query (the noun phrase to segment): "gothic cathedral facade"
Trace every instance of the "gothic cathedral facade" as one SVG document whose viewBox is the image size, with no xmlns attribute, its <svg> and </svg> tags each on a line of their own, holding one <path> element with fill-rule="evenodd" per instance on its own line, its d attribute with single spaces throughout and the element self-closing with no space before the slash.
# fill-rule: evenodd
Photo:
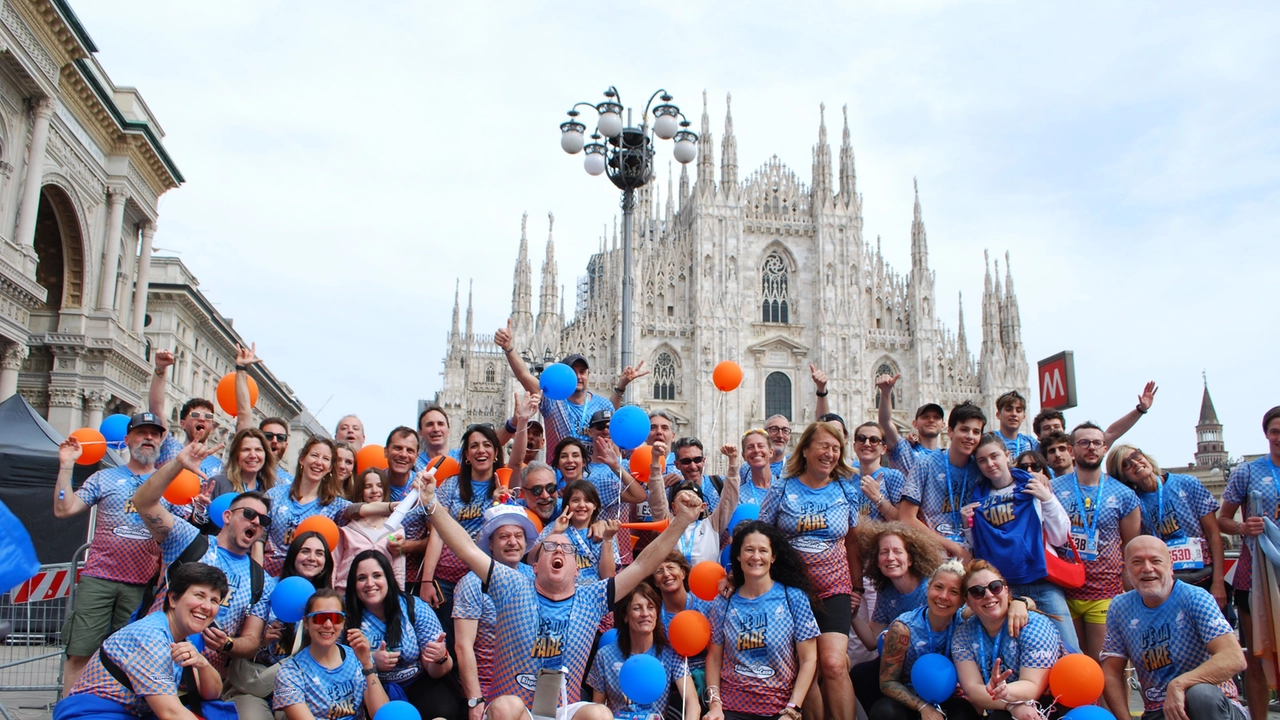
<svg viewBox="0 0 1280 720">
<path fill-rule="evenodd" d="M 982 343 L 976 364 L 970 352 L 962 318 L 954 333 L 936 317 L 935 272 L 931 270 L 918 188 L 911 225 L 911 269 L 903 276 L 883 261 L 879 245 L 864 242 L 862 212 L 846 115 L 836 180 L 823 116 L 808 185 L 775 156 L 740 180 L 731 111 L 726 112 L 717 182 L 705 97 L 695 183 L 682 167 L 677 190 L 669 177 L 665 206 L 660 202 L 653 182 L 640 191 L 634 229 L 634 358 L 652 372 L 631 386 L 629 401 L 650 409 L 665 408 L 677 418 L 679 435 L 695 435 L 710 446 L 737 440 L 741 432 L 778 413 L 800 426 L 812 420 L 815 401 L 810 364 L 829 374 L 829 406 L 852 426 L 876 417 L 879 398 L 873 379 L 879 373 L 902 374 L 892 396 L 894 423 L 908 428 L 916 406 L 935 401 L 947 408 L 966 399 L 980 402 L 994 423 L 994 400 L 1014 388 L 1028 397 L 1028 366 L 1021 340 L 1019 310 L 1007 261 L 1004 284 L 988 265 L 982 303 Z M 619 375 L 622 256 L 615 227 L 611 243 L 604 237 L 577 286 L 573 318 L 566 317 L 549 233 L 535 318 L 527 236 L 523 224 L 514 278 L 511 320 L 516 349 L 534 367 L 576 351 L 590 361 L 592 390 L 607 395 Z M 477 422 L 503 422 L 509 415 L 514 381 L 491 334 L 474 334 L 470 299 L 462 328 L 456 296 L 441 389 L 435 399 L 450 414 L 455 444 L 465 426 Z M 740 363 L 745 377 L 739 390 L 722 394 L 710 381 L 714 366 L 725 359 Z"/>
</svg>

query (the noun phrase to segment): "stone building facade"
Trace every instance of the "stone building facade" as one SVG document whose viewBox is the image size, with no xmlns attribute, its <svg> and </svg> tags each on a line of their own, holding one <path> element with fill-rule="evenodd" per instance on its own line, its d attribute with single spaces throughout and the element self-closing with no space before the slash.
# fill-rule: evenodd
<svg viewBox="0 0 1280 720">
<path fill-rule="evenodd" d="M 726 113 L 717 178 L 713 137 L 704 101 L 699 153 L 693 179 L 683 166 L 677 187 L 669 176 L 664 204 L 654 181 L 639 193 L 634 232 L 636 292 L 634 300 L 635 355 L 652 373 L 632 386 L 629 402 L 670 410 L 679 420 L 679 431 L 715 443 L 734 440 L 745 427 L 760 427 L 768 416 L 781 413 L 797 424 L 812 420 L 815 401 L 809 368 L 812 362 L 830 375 L 830 406 L 852 424 L 875 417 L 879 398 L 872 378 L 882 372 L 903 374 L 893 394 L 895 423 L 907 427 L 918 404 L 933 401 L 946 406 L 972 399 L 994 414 L 994 398 L 1013 388 L 1028 396 L 1029 369 L 1021 339 L 1019 310 L 1006 255 L 1005 278 L 988 263 L 982 300 L 982 338 L 977 361 L 971 355 L 962 320 L 953 333 L 936 315 L 935 271 L 929 264 L 927 238 L 918 189 L 909 231 L 911 266 L 905 274 L 892 270 L 881 254 L 879 237 L 872 243 L 863 239 L 863 216 L 846 116 L 835 174 L 823 110 L 807 183 L 775 156 L 740 178 L 731 112 Z M 535 367 L 576 351 L 590 359 L 593 390 L 606 395 L 619 374 L 622 255 L 615 228 L 612 239 L 603 237 L 577 286 L 573 318 L 566 317 L 549 231 L 535 317 L 527 231 L 522 229 L 514 276 L 511 318 L 516 348 Z M 438 402 L 451 413 L 455 435 L 471 422 L 500 422 L 508 415 L 514 383 L 491 334 L 475 332 L 469 299 L 463 327 L 456 298 Z M 746 377 L 737 392 L 721 393 L 710 382 L 714 365 L 725 359 L 739 362 Z M 505 319 L 493 318 L 484 327 L 500 325 Z"/>
</svg>

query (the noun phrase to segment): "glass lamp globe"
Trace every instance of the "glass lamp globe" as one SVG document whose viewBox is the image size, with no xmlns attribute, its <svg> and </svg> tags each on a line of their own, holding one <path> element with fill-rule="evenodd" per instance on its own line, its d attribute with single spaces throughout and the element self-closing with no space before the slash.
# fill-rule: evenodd
<svg viewBox="0 0 1280 720">
<path fill-rule="evenodd" d="M 584 159 L 584 167 L 587 173 L 593 176 L 601 175 L 605 170 L 606 161 L 604 153 L 588 153 Z"/>
<path fill-rule="evenodd" d="M 561 142 L 561 147 L 566 153 L 575 154 L 579 152 L 583 149 L 585 141 L 584 133 L 580 130 L 567 130 L 562 133 Z"/>
<path fill-rule="evenodd" d="M 678 130 L 679 126 L 677 117 L 666 114 L 657 116 L 654 126 L 654 132 L 660 138 L 666 140 L 673 138 Z"/>
<path fill-rule="evenodd" d="M 697 147 L 695 143 L 686 139 L 681 139 L 676 142 L 673 150 L 673 154 L 676 160 L 683 164 L 688 164 L 697 158 Z"/>
<path fill-rule="evenodd" d="M 606 137 L 615 137 L 621 133 L 623 128 L 623 124 L 620 114 L 611 111 L 599 114 L 597 128 L 600 134 Z"/>
</svg>

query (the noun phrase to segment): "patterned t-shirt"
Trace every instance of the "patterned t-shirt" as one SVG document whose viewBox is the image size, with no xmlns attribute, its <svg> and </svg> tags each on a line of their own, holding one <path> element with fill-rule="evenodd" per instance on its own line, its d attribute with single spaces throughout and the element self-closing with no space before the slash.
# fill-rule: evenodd
<svg viewBox="0 0 1280 720">
<path fill-rule="evenodd" d="M 985 682 L 989 682 L 994 661 L 997 656 L 1001 659 L 1001 670 L 1013 670 L 1010 680 L 1016 680 L 1022 668 L 1051 668 L 1062 655 L 1066 654 L 1056 627 L 1051 619 L 1039 613 L 1031 613 L 1027 624 L 1016 639 L 1009 635 L 1007 624 L 1003 625 L 995 638 L 990 637 L 976 615 L 964 620 L 955 620 L 952 644 L 952 659 L 957 664 L 967 661 L 975 663 L 980 671 Z"/>
<path fill-rule="evenodd" d="M 497 617 L 496 636 L 501 640 L 495 647 L 491 692 L 496 696 L 514 694 L 531 707 L 539 669 L 566 669 L 565 681 L 569 703 L 578 702 L 588 659 L 600 621 L 612 608 L 614 600 L 614 578 L 602 580 L 588 586 L 578 586 L 574 595 L 566 600 L 552 601 L 537 592 L 534 581 L 518 571 L 496 563 L 486 590 L 493 601 Z"/>
<path fill-rule="evenodd" d="M 162 443 L 155 465 L 157 469 L 167 463 L 178 455 L 185 445 L 169 433 Z M 224 461 L 219 457 L 212 455 L 205 458 L 200 465 L 200 470 L 207 478 L 211 478 L 224 472 Z"/>
<path fill-rule="evenodd" d="M 622 479 L 604 463 L 588 463 L 583 477 L 594 485 L 601 497 L 601 505 L 598 520 L 622 520 L 622 508 L 621 495 L 623 491 Z M 629 565 L 632 561 L 632 539 L 629 531 L 621 530 L 616 537 L 618 561 L 622 566 Z"/>
<path fill-rule="evenodd" d="M 748 599 L 736 593 L 729 598 L 719 597 L 714 601 L 711 618 L 712 632 L 711 644 L 723 646 L 721 670 L 721 696 L 723 710 L 770 717 L 779 714 L 789 701 L 800 665 L 796 644 L 820 636 L 807 593 L 775 583 L 761 597 Z"/>
<path fill-rule="evenodd" d="M 493 601 L 487 593 L 483 592 L 481 580 L 474 572 L 468 572 L 458 583 L 455 590 L 452 614 L 453 619 L 477 620 L 477 627 L 473 648 L 478 678 L 482 696 L 493 698 L 488 692 L 492 677 L 497 617 Z M 515 569 L 533 581 L 534 573 L 532 566 L 521 563 Z"/>
<path fill-rule="evenodd" d="M 1189 475 L 1168 473 L 1163 480 L 1160 490 L 1148 493 L 1137 492 L 1142 514 L 1142 533 L 1156 536 L 1166 541 L 1188 538 L 1199 539 L 1206 565 L 1211 563 L 1208 544 L 1205 539 L 1200 519 L 1207 514 L 1216 513 L 1219 507 L 1218 503 L 1200 481 Z"/>
<path fill-rule="evenodd" d="M 575 404 L 567 400 L 552 400 L 544 395 L 540 404 L 540 412 L 543 417 L 546 440 L 546 447 L 549 451 L 555 448 L 562 438 L 569 436 L 576 437 L 589 447 L 592 441 L 586 433 L 591 416 L 596 412 L 602 410 L 615 411 L 611 400 L 588 391 L 586 402 L 582 404 Z"/>
<path fill-rule="evenodd" d="M 573 545 L 576 552 L 576 563 L 578 571 L 576 581 L 577 585 L 590 585 L 600 579 L 599 566 L 605 547 L 603 541 L 591 539 L 589 528 L 579 529 L 570 525 L 564 533 Z M 547 525 L 530 547 L 536 547 L 555 531 L 554 525 Z M 619 555 L 615 536 L 608 546 L 613 555 L 616 570 L 619 566 Z"/>
<path fill-rule="evenodd" d="M 69 695 L 87 694 L 116 702 L 141 717 L 152 714 L 144 697 L 158 695 L 177 695 L 183 668 L 172 660 L 170 647 L 174 641 L 166 613 L 155 613 L 122 628 L 107 638 L 102 647 L 92 655 Z M 99 656 L 105 651 L 115 663 L 122 668 L 133 686 L 133 691 L 128 690 L 113 677 L 102 664 Z"/>
<path fill-rule="evenodd" d="M 483 481 L 471 480 L 472 498 L 471 503 L 464 503 L 460 496 L 459 476 L 447 480 L 439 486 L 436 494 L 437 500 L 441 505 L 468 533 L 474 542 L 484 524 L 484 511 L 493 506 L 494 501 L 489 498 L 489 490 L 493 481 Z M 470 570 L 447 545 L 442 548 L 434 577 L 440 580 L 455 583 Z M 419 516 L 415 521 L 415 530 L 417 522 L 426 522 L 424 507 L 420 505 L 412 512 Z"/>
<path fill-rule="evenodd" d="M 1233 632 L 1212 596 L 1206 590 L 1175 580 L 1170 596 L 1156 608 L 1147 607 L 1136 590 L 1124 593 L 1112 601 L 1107 615 L 1106 634 L 1100 654 L 1101 658 L 1116 657 L 1129 660 L 1133 663 L 1143 690 L 1144 710 L 1150 712 L 1162 709 L 1168 683 L 1175 678 L 1194 669 L 1211 658 L 1206 646 L 1214 639 Z M 1227 698 L 1235 699 L 1237 695 L 1236 684 L 1229 679 L 1218 685 Z"/>
<path fill-rule="evenodd" d="M 415 476 L 422 471 L 426 469 L 427 465 L 436 457 L 429 456 L 426 450 L 422 450 L 415 461 L 413 472 Z M 455 448 L 447 451 L 447 455 L 460 463 L 462 458 L 460 449 Z"/>
<path fill-rule="evenodd" d="M 1017 433 L 1013 439 L 1007 438 L 1002 432 L 998 432 L 999 437 L 1004 443 L 1011 457 L 1015 459 L 1024 452 L 1031 451 L 1038 451 L 1040 446 L 1038 439 L 1030 435 L 1022 433 Z"/>
<path fill-rule="evenodd" d="M 928 455 L 940 455 L 945 463 L 947 451 L 938 449 L 929 449 L 917 444 L 913 444 L 905 439 L 899 439 L 895 446 L 885 454 L 884 461 L 885 465 L 902 473 L 905 477 L 909 477 L 912 471 L 922 458 Z"/>
<path fill-rule="evenodd" d="M 771 478 L 775 479 L 780 478 L 785 464 L 790 458 L 790 456 L 784 456 L 783 460 L 771 461 L 769 465 Z M 739 474 L 739 479 L 744 482 L 747 482 L 751 474 L 751 467 L 744 462 L 740 465 Z"/>
<path fill-rule="evenodd" d="M 1269 456 L 1264 456 L 1247 463 L 1240 463 L 1232 472 L 1228 484 L 1222 496 L 1222 501 L 1240 506 L 1240 522 L 1259 514 L 1258 509 L 1254 507 L 1251 498 L 1253 492 L 1259 493 L 1262 516 L 1270 518 L 1276 522 L 1280 522 L 1280 469 L 1271 463 Z M 1252 542 L 1243 542 L 1232 583 L 1233 588 L 1247 591 L 1252 589 Z"/>
<path fill-rule="evenodd" d="M 896 617 L 895 622 L 901 622 L 909 632 L 909 639 L 901 670 L 900 681 L 910 686 L 911 670 L 916 660 L 921 656 L 933 653 L 940 654 L 950 658 L 952 637 L 956 625 L 961 618 L 960 613 L 956 614 L 947 628 L 941 631 L 934 631 L 928 620 L 928 606 L 921 607 L 905 612 Z"/>
<path fill-rule="evenodd" d="M 906 481 L 904 474 L 892 468 L 881 467 L 872 474 L 877 481 L 880 494 L 892 505 L 897 506 L 902 497 Z M 868 502 L 862 507 L 862 515 L 876 521 L 885 520 L 880 510 L 880 506 L 872 503 L 868 497 Z"/>
<path fill-rule="evenodd" d="M 281 663 L 276 678 L 272 704 L 273 709 L 279 711 L 292 705 L 305 704 L 314 717 L 330 720 L 352 720 L 359 714 L 363 704 L 366 685 L 360 662 L 351 648 L 339 645 L 343 661 L 337 668 L 329 669 L 319 664 L 312 656 L 310 648 L 304 649 Z"/>
<path fill-rule="evenodd" d="M 687 675 L 683 658 L 669 646 L 659 653 L 652 646 L 646 654 L 658 658 L 668 675 L 661 694 L 655 701 L 648 704 L 640 704 L 630 699 L 622 689 L 620 679 L 621 668 L 627 659 L 616 642 L 599 648 L 587 679 L 587 684 L 595 690 L 606 695 L 605 703 L 617 720 L 642 720 L 653 716 L 662 717 L 666 708 L 672 682 L 678 681 Z"/>
<path fill-rule="evenodd" d="M 949 455 L 946 451 L 927 451 L 918 455 L 915 465 L 907 476 L 901 498 L 917 505 L 919 509 L 918 518 L 928 527 L 947 539 L 964 544 L 961 509 L 982 477 L 976 463 L 971 458 L 964 467 L 957 467 L 950 462 Z"/>
<path fill-rule="evenodd" d="M 269 575 L 278 576 L 297 527 L 305 519 L 315 515 L 323 515 L 334 521 L 337 526 L 344 526 L 347 522 L 345 513 L 351 502 L 341 497 L 334 498 L 328 505 L 321 505 L 319 498 L 303 505 L 290 495 L 292 480 L 283 480 L 278 469 L 277 478 L 281 483 L 266 492 L 270 502 L 271 525 L 268 529 L 264 567 Z"/>
<path fill-rule="evenodd" d="M 387 651 L 400 651 L 399 660 L 395 668 L 386 672 L 379 672 L 379 677 L 384 683 L 408 684 L 424 669 L 421 655 L 427 644 L 440 638 L 444 632 L 437 616 L 430 606 L 417 597 L 407 598 L 402 595 L 400 599 L 401 635 L 399 646 L 388 646 Z M 362 614 L 361 630 L 368 639 L 372 648 L 378 648 L 385 639 L 387 630 L 385 622 L 366 609 Z M 411 623 L 408 611 L 409 599 L 414 603 L 414 617 Z"/>
<path fill-rule="evenodd" d="M 772 487 L 761 508 L 759 520 L 776 526 L 799 553 L 806 566 L 806 572 L 819 598 L 851 594 L 852 586 L 844 538 L 858 522 L 862 506 L 867 502 L 859 487 L 850 481 L 832 481 L 817 490 L 796 478 L 784 478 Z"/>
<path fill-rule="evenodd" d="M 1053 480 L 1051 488 L 1070 517 L 1072 539 L 1084 560 L 1086 576 L 1085 584 L 1077 589 L 1065 589 L 1068 599 L 1085 600 L 1111 599 L 1122 592 L 1123 556 L 1123 545 L 1120 532 L 1120 520 L 1139 506 L 1136 494 L 1121 482 L 1104 474 L 1098 486 L 1088 487 L 1078 485 L 1077 473 L 1073 472 Z M 1096 559 L 1087 558 L 1086 544 L 1096 544 Z M 1091 528 L 1095 537 L 1090 537 Z"/>
<path fill-rule="evenodd" d="M 150 582 L 158 570 L 160 551 L 136 509 L 131 498 L 147 477 L 138 476 L 124 466 L 100 470 L 92 474 L 75 494 L 86 505 L 97 505 L 97 516 L 93 537 L 83 570 L 85 575 L 111 581 L 139 585 Z M 177 509 L 162 499 L 160 503 L 174 514 Z"/>
<path fill-rule="evenodd" d="M 872 622 L 883 625 L 887 625 L 902 614 L 925 606 L 927 601 L 927 590 L 928 582 L 921 578 L 913 590 L 905 594 L 901 593 L 894 585 L 890 584 L 877 592 L 875 605 L 872 615 Z"/>
</svg>

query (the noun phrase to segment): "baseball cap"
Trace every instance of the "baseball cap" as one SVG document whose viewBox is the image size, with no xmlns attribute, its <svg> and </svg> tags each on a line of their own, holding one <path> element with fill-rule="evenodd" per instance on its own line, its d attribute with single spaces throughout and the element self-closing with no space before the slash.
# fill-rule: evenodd
<svg viewBox="0 0 1280 720">
<path fill-rule="evenodd" d="M 561 361 L 562 363 L 571 367 L 576 363 L 580 362 L 589 369 L 589 363 L 583 355 L 577 353 L 573 353 L 564 357 Z"/>
<path fill-rule="evenodd" d="M 612 411 L 608 409 L 601 409 L 594 412 L 591 417 L 588 424 L 589 426 L 593 426 L 599 423 L 608 423 L 611 419 L 612 415 Z"/>
<path fill-rule="evenodd" d="M 477 545 L 487 555 L 491 555 L 490 538 L 497 529 L 505 525 L 518 525 L 524 530 L 526 541 L 526 550 L 531 550 L 534 543 L 539 535 L 528 515 L 525 508 L 514 505 L 495 505 L 484 512 L 484 523 L 477 537 Z"/>
<path fill-rule="evenodd" d="M 823 422 L 838 422 L 843 427 L 847 427 L 847 426 L 843 418 L 839 415 L 835 413 L 826 413 L 818 418 L 818 421 Z"/>
<path fill-rule="evenodd" d="M 541 422 L 537 420 L 529 420 L 527 423 L 527 427 L 530 429 L 537 427 L 539 431 L 545 432 L 545 428 Z"/>
<path fill-rule="evenodd" d="M 127 427 L 127 433 L 135 429 L 146 426 L 155 426 L 164 432 L 165 426 L 157 415 L 149 412 L 141 412 L 133 415 Z"/>
<path fill-rule="evenodd" d="M 930 411 L 935 412 L 940 416 L 944 418 L 946 417 L 944 410 L 938 403 L 926 403 L 918 408 L 914 416 L 918 418 L 923 414 Z"/>
</svg>

